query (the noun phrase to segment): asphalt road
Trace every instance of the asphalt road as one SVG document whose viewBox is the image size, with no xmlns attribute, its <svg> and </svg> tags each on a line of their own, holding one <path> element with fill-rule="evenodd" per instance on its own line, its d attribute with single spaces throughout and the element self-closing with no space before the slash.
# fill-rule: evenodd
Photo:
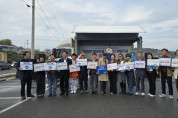
<svg viewBox="0 0 178 118">
<path fill-rule="evenodd" d="M 159 98 L 158 96 L 161 92 L 160 81 L 157 81 L 157 95 L 155 98 L 151 98 L 148 96 L 143 97 L 139 96 L 120 95 L 120 94 L 115 95 L 111 95 L 108 93 L 105 95 L 94 95 L 86 94 L 82 95 L 78 94 L 71 94 L 68 96 L 59 96 L 59 87 L 56 93 L 58 93 L 56 97 L 47 97 L 48 91 L 44 98 L 36 98 L 38 97 L 33 98 L 21 103 L 20 96 L 20 84 L 19 80 L 8 81 L 0 82 L 0 112 L 6 108 L 10 108 L 8 110 L 0 114 L 0 118 L 10 118 L 14 117 L 19 118 L 73 118 L 178 118 L 178 103 L 175 98 L 178 98 L 178 94 L 175 89 L 175 82 L 173 82 L 174 94 L 175 99 L 171 101 L 168 97 L 166 98 Z M 148 93 L 148 81 L 145 82 L 146 88 L 146 93 Z M 32 88 L 32 93 L 36 94 L 35 93 L 36 88 Z M 12 108 L 10 106 L 20 103 L 19 105 Z M 118 86 L 118 92 L 120 89 Z M 33 87 L 35 84 L 33 82 Z"/>
<path fill-rule="evenodd" d="M 11 70 L 6 69 L 0 70 L 0 75 L 5 74 L 11 73 L 15 73 L 16 71 L 16 69 L 14 68 L 9 69 Z"/>
</svg>

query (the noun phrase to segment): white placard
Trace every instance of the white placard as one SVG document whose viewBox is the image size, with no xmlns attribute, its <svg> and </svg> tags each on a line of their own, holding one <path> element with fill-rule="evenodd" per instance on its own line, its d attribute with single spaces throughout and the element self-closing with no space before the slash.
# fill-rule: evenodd
<svg viewBox="0 0 178 118">
<path fill-rule="evenodd" d="M 178 67 L 178 58 L 172 58 L 172 67 Z"/>
<path fill-rule="evenodd" d="M 135 68 L 143 68 L 144 70 L 145 66 L 145 61 L 140 61 L 136 60 L 135 63 Z"/>
<path fill-rule="evenodd" d="M 159 59 L 147 59 L 147 67 L 159 67 L 160 62 Z"/>
<path fill-rule="evenodd" d="M 56 64 L 57 70 L 68 70 L 67 62 L 60 62 Z"/>
<path fill-rule="evenodd" d="M 69 68 L 70 72 L 75 72 L 80 71 L 80 67 L 76 65 L 69 65 Z"/>
<path fill-rule="evenodd" d="M 118 67 L 117 71 L 122 71 L 126 70 L 125 67 L 126 69 L 126 64 L 119 64 L 117 65 Z"/>
<path fill-rule="evenodd" d="M 87 65 L 87 69 L 96 69 L 97 63 L 97 62 L 88 61 Z"/>
<path fill-rule="evenodd" d="M 135 63 L 133 62 L 126 62 L 125 65 L 126 66 L 125 69 L 128 70 L 128 69 L 133 70 L 135 67 Z"/>
<path fill-rule="evenodd" d="M 110 63 L 112 64 L 107 64 L 107 70 L 116 70 L 118 68 L 117 63 Z"/>
<path fill-rule="evenodd" d="M 159 58 L 160 64 L 160 66 L 165 66 L 169 67 L 171 64 L 171 58 Z"/>
<path fill-rule="evenodd" d="M 31 62 L 20 62 L 20 66 L 22 69 L 23 70 L 33 70 L 33 63 Z"/>
<path fill-rule="evenodd" d="M 34 70 L 35 72 L 40 71 L 44 71 L 44 63 L 37 63 L 39 64 L 34 64 Z"/>
<path fill-rule="evenodd" d="M 49 63 L 44 63 L 44 70 L 56 70 L 56 62 L 47 62 Z"/>
<path fill-rule="evenodd" d="M 87 66 L 87 59 L 77 59 L 77 61 L 76 65 L 79 66 Z"/>
</svg>

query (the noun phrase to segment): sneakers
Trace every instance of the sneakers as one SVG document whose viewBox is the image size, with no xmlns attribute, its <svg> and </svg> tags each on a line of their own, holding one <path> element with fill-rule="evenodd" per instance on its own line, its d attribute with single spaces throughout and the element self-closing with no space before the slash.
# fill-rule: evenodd
<svg viewBox="0 0 178 118">
<path fill-rule="evenodd" d="M 162 94 L 158 96 L 161 98 L 165 98 L 167 96 L 164 94 Z"/>
<path fill-rule="evenodd" d="M 73 91 L 72 89 L 71 94 L 75 92 Z"/>
<path fill-rule="evenodd" d="M 148 93 L 148 97 L 149 96 L 152 94 Z"/>
<path fill-rule="evenodd" d="M 174 99 L 173 95 L 169 95 L 169 99 Z"/>
<path fill-rule="evenodd" d="M 145 93 L 143 92 L 142 91 L 141 96 L 145 96 Z"/>
<path fill-rule="evenodd" d="M 138 96 L 139 94 L 139 92 L 136 92 L 135 95 Z"/>
<path fill-rule="evenodd" d="M 155 95 L 150 94 L 150 97 L 155 97 Z"/>
<path fill-rule="evenodd" d="M 82 89 L 80 92 L 80 94 L 83 94 L 84 93 Z"/>
<path fill-rule="evenodd" d="M 76 94 L 76 90 L 74 90 L 73 93 Z"/>
</svg>

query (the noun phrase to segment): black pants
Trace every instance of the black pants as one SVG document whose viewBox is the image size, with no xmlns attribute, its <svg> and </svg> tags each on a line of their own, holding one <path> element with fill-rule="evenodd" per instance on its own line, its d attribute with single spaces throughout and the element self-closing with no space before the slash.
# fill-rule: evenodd
<svg viewBox="0 0 178 118">
<path fill-rule="evenodd" d="M 80 86 L 80 90 L 88 90 L 88 76 L 87 72 L 84 71 L 83 73 L 82 70 L 79 74 L 79 80 Z"/>
<path fill-rule="evenodd" d="M 104 91 L 105 93 L 106 89 L 107 81 L 100 81 L 101 92 L 102 91 Z"/>
<path fill-rule="evenodd" d="M 68 72 L 63 73 L 65 72 L 63 72 L 60 77 L 60 89 L 62 93 L 67 92 L 69 92 L 69 77 L 70 73 Z"/>
<path fill-rule="evenodd" d="M 115 94 L 117 93 L 117 72 L 111 72 L 109 73 L 110 87 L 110 92 L 111 92 Z"/>
<path fill-rule="evenodd" d="M 25 96 L 25 86 L 27 82 L 27 96 L 31 94 L 32 78 L 29 76 L 24 76 L 23 80 L 21 80 L 21 96 Z"/>
<path fill-rule="evenodd" d="M 172 82 L 172 77 L 168 77 L 167 74 L 167 72 L 165 71 L 161 71 L 161 78 L 162 92 L 164 94 L 166 94 L 166 80 L 168 85 L 169 91 L 169 95 L 173 95 L 173 91 Z"/>
<path fill-rule="evenodd" d="M 149 84 L 149 93 L 153 95 L 155 95 L 156 87 L 156 74 L 155 76 L 153 72 L 149 72 L 147 73 Z"/>
<path fill-rule="evenodd" d="M 37 74 L 36 73 L 36 78 L 37 90 L 36 91 L 37 95 L 40 95 L 45 94 L 45 75 Z"/>
</svg>

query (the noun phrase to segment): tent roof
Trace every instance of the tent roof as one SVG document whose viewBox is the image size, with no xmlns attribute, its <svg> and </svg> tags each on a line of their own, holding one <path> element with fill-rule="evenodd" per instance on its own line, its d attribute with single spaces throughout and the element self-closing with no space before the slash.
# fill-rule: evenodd
<svg viewBox="0 0 178 118">
<path fill-rule="evenodd" d="M 146 32 L 142 27 L 138 26 L 82 26 L 78 25 L 74 27 L 73 32 L 74 33 L 146 33 Z"/>
<path fill-rule="evenodd" d="M 63 40 L 59 42 L 59 44 L 55 47 L 57 48 L 70 47 L 72 46 L 72 41 L 73 39 L 72 38 L 68 38 L 68 39 Z"/>
</svg>

